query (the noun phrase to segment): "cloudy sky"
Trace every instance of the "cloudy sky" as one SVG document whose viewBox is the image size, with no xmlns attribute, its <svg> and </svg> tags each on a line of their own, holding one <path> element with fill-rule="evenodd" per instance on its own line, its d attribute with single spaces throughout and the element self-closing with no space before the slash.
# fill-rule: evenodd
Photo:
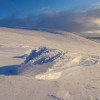
<svg viewBox="0 0 100 100">
<path fill-rule="evenodd" d="M 43 28 L 56 29 L 63 30 L 71 32 L 81 32 L 86 33 L 84 32 L 92 33 L 94 32 L 99 33 L 100 25 L 100 0 L 0 0 L 0 26 L 7 27 L 24 27 L 29 28 L 31 29 L 35 27 L 39 28 Z"/>
</svg>

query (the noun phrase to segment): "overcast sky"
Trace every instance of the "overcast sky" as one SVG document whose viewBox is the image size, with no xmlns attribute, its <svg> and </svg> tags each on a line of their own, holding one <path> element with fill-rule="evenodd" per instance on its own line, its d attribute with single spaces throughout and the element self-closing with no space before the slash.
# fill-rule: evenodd
<svg viewBox="0 0 100 100">
<path fill-rule="evenodd" d="M 100 32 L 99 30 L 100 26 L 100 0 L 0 0 L 0 26 L 13 27 L 25 27 L 30 28 L 32 29 L 33 27 L 44 28 L 57 29 L 64 30 L 72 32 Z"/>
</svg>

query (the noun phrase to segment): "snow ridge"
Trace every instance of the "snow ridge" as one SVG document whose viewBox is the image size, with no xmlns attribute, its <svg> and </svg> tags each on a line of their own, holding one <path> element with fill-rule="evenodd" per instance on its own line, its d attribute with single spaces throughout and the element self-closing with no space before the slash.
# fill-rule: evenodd
<svg viewBox="0 0 100 100">
<path fill-rule="evenodd" d="M 70 73 L 70 72 L 83 67 L 86 67 L 98 65 L 100 64 L 100 56 L 92 55 L 88 55 L 77 53 L 70 52 L 66 50 L 60 50 L 52 48 L 44 47 L 40 47 L 37 49 L 29 50 L 30 52 L 23 54 L 25 55 L 24 58 L 25 59 L 24 63 L 23 63 L 19 65 L 6 66 L 2 68 L 1 69 L 0 73 L 2 74 L 9 75 L 18 75 L 29 76 L 33 77 L 37 79 L 46 80 L 50 80 L 59 79 L 62 75 L 63 77 L 63 74 L 67 72 Z M 25 58 L 26 56 L 26 60 Z"/>
</svg>

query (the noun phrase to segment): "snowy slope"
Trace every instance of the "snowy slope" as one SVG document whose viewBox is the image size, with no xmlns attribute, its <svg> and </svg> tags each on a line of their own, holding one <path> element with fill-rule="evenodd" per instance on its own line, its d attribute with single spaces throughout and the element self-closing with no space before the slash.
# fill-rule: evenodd
<svg viewBox="0 0 100 100">
<path fill-rule="evenodd" d="M 100 79 L 99 75 L 100 71 L 99 65 L 100 67 L 100 44 L 84 38 L 73 34 L 71 33 L 58 31 L 52 32 L 53 31 L 48 32 L 42 31 L 35 31 L 21 30 L 4 28 L 0 28 L 0 100 L 99 100 L 100 98 Z"/>
</svg>

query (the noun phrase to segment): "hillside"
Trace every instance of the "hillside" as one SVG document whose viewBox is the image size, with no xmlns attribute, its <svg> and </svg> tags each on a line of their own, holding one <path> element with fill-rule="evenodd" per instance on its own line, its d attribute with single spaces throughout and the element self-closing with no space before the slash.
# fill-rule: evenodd
<svg viewBox="0 0 100 100">
<path fill-rule="evenodd" d="M 100 79 L 99 75 L 100 71 L 99 65 L 100 67 L 100 44 L 76 35 L 72 33 L 60 31 L 47 31 L 49 32 L 37 30 L 39 31 L 33 30 L 35 31 L 29 30 L 22 30 L 6 28 L 0 28 L 0 88 L 1 86 L 0 93 L 0 100 L 17 100 L 30 100 L 99 100 L 100 98 Z"/>
</svg>

